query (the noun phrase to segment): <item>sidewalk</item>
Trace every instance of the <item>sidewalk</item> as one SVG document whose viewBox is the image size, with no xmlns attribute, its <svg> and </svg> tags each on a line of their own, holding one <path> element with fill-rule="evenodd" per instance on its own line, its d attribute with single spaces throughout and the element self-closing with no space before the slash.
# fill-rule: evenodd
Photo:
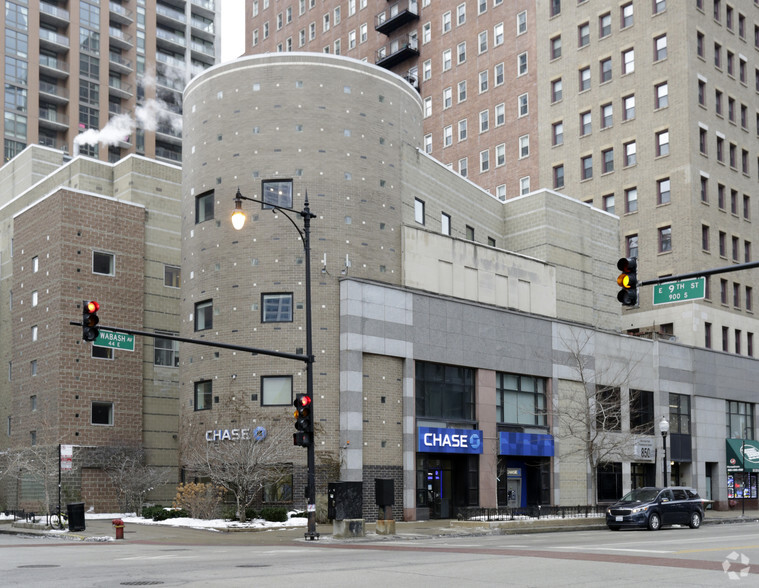
<svg viewBox="0 0 759 588">
<path fill-rule="evenodd" d="M 396 535 L 377 535 L 374 523 L 365 523 L 365 537 L 342 539 L 332 537 L 333 528 L 331 524 L 318 525 L 319 541 L 340 542 L 381 542 L 403 540 L 422 540 L 436 537 L 481 535 L 486 534 L 515 534 L 585 530 L 606 530 L 604 518 L 554 519 L 550 518 L 494 522 L 439 520 L 404 522 L 396 521 Z M 138 542 L 164 544 L 267 545 L 306 543 L 304 526 L 272 529 L 224 531 L 150 524 L 127 523 L 124 529 L 124 542 Z M 115 532 L 109 519 L 86 519 L 84 531 L 75 532 L 63 531 L 50 531 L 40 526 L 28 528 L 19 521 L 15 524 L 8 521 L 0 522 L 0 533 L 45 536 L 69 540 L 92 541 L 115 541 Z M 759 510 L 747 510 L 743 517 L 739 508 L 728 511 L 707 511 L 703 524 L 736 524 L 759 521 Z"/>
</svg>

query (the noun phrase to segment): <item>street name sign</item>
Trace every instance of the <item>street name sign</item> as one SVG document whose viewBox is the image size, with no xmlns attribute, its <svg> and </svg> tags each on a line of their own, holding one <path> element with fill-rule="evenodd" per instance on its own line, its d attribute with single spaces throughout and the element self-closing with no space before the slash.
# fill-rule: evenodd
<svg viewBox="0 0 759 588">
<path fill-rule="evenodd" d="M 653 304 L 656 305 L 701 299 L 705 299 L 705 277 L 697 278 L 659 284 L 654 285 L 653 292 Z"/>
<path fill-rule="evenodd" d="M 135 339 L 134 335 L 122 333 L 113 332 L 101 329 L 98 337 L 93 342 L 94 346 L 111 348 L 129 351 L 134 351 L 134 343 Z"/>
</svg>

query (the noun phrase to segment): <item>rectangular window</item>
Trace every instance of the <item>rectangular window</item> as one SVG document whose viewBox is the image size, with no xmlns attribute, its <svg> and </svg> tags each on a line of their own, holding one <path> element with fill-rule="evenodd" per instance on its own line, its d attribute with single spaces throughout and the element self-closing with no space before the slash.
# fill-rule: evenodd
<svg viewBox="0 0 759 588">
<path fill-rule="evenodd" d="M 550 43 L 549 47 L 551 59 L 557 59 L 561 56 L 562 52 L 561 35 L 558 35 L 550 39 L 549 43 Z"/>
<path fill-rule="evenodd" d="M 620 11 L 621 9 L 621 28 L 626 28 L 634 24 L 634 14 L 633 3 L 629 2 L 621 6 Z"/>
<path fill-rule="evenodd" d="M 590 89 L 591 76 L 590 67 L 584 67 L 579 70 L 579 91 L 582 92 Z"/>
<path fill-rule="evenodd" d="M 600 83 L 611 81 L 612 77 L 612 62 L 611 58 L 605 58 L 600 61 Z"/>
<path fill-rule="evenodd" d="M 496 161 L 496 167 L 499 167 L 505 165 L 505 143 L 500 143 L 502 144 L 497 145 L 495 149 Z"/>
<path fill-rule="evenodd" d="M 672 250 L 672 234 L 671 227 L 667 226 L 668 227 L 662 227 L 658 229 L 658 249 L 659 253 L 663 253 L 668 252 Z"/>
<path fill-rule="evenodd" d="M 261 376 L 261 406 L 288 406 L 293 402 L 292 387 L 292 376 Z"/>
<path fill-rule="evenodd" d="M 154 340 L 154 365 L 165 367 L 179 367 L 179 342 L 174 340 L 163 338 L 159 336 L 157 331 Z"/>
<path fill-rule="evenodd" d="M 496 423 L 543 427 L 547 425 L 547 411 L 545 389 L 545 380 L 541 378 L 503 373 L 498 373 L 496 383 Z"/>
<path fill-rule="evenodd" d="M 659 84 L 655 86 L 655 108 L 658 109 L 663 108 L 668 106 L 668 83 L 664 82 L 666 83 Z"/>
<path fill-rule="evenodd" d="M 425 202 L 415 197 L 414 206 L 414 210 L 415 222 L 416 222 L 424 226 L 425 222 Z"/>
<path fill-rule="evenodd" d="M 212 380 L 202 380 L 194 383 L 194 411 L 209 410 L 212 408 Z"/>
<path fill-rule="evenodd" d="M 494 112 L 495 116 L 495 126 L 502 126 L 505 122 L 505 105 L 506 104 L 502 103 L 495 106 Z"/>
<path fill-rule="evenodd" d="M 467 240 L 474 241 L 475 233 L 474 228 L 468 225 L 466 225 L 465 230 L 465 237 Z"/>
<path fill-rule="evenodd" d="M 627 257 L 638 257 L 638 235 L 630 235 L 626 237 L 626 244 Z"/>
<path fill-rule="evenodd" d="M 464 119 L 458 122 L 458 141 L 462 141 L 466 140 L 467 136 L 467 119 Z"/>
<path fill-rule="evenodd" d="M 619 388 L 602 386 L 597 385 L 595 393 L 595 407 L 596 425 L 598 430 L 607 431 L 617 431 L 621 430 L 622 413 L 621 408 L 621 393 Z"/>
<path fill-rule="evenodd" d="M 488 171 L 490 167 L 489 164 L 489 150 L 485 150 L 480 152 L 480 172 L 483 173 Z"/>
<path fill-rule="evenodd" d="M 415 367 L 415 406 L 417 418 L 430 418 L 454 420 L 472 420 L 475 416 L 474 410 L 475 392 L 475 370 L 470 368 L 421 361 L 417 361 Z"/>
<path fill-rule="evenodd" d="M 487 51 L 488 47 L 488 31 L 483 31 L 478 34 L 478 53 L 481 54 Z"/>
<path fill-rule="evenodd" d="M 443 146 L 448 147 L 452 145 L 452 125 L 447 125 L 443 130 Z"/>
<path fill-rule="evenodd" d="M 602 197 L 603 206 L 603 210 L 611 214 L 615 214 L 615 207 L 614 194 L 609 194 Z"/>
<path fill-rule="evenodd" d="M 561 0 L 550 0 L 550 16 L 552 17 L 557 15 L 561 13 Z"/>
<path fill-rule="evenodd" d="M 710 248 L 710 227 L 707 225 L 702 225 L 702 250 L 708 252 Z"/>
<path fill-rule="evenodd" d="M 635 141 L 631 141 L 623 145 L 624 149 L 624 166 L 627 167 L 637 164 L 637 147 Z"/>
<path fill-rule="evenodd" d="M 466 60 L 466 42 L 462 42 L 457 45 L 457 64 L 463 64 Z"/>
<path fill-rule="evenodd" d="M 589 44 L 590 38 L 590 34 L 589 23 L 586 22 L 578 26 L 578 47 L 581 48 Z"/>
<path fill-rule="evenodd" d="M 504 63 L 499 63 L 494 66 L 494 82 L 495 86 L 501 86 L 504 82 Z"/>
<path fill-rule="evenodd" d="M 115 256 L 111 253 L 93 251 L 92 260 L 92 273 L 113 276 L 115 273 Z"/>
<path fill-rule="evenodd" d="M 751 312 L 753 309 L 753 305 L 752 294 L 753 290 L 751 286 L 745 286 L 745 310 Z"/>
<path fill-rule="evenodd" d="M 195 222 L 197 224 L 214 218 L 214 191 L 208 191 L 196 197 L 196 204 L 195 208 L 196 218 Z"/>
<path fill-rule="evenodd" d="M 609 173 L 614 171 L 614 154 L 613 147 L 602 151 L 602 167 L 603 165 L 602 173 Z"/>
<path fill-rule="evenodd" d="M 518 76 L 524 75 L 528 73 L 528 56 L 527 51 L 518 55 Z"/>
<path fill-rule="evenodd" d="M 563 136 L 564 134 L 563 123 L 564 122 L 560 121 L 552 124 L 552 145 L 557 146 L 563 144 Z"/>
<path fill-rule="evenodd" d="M 181 287 L 181 268 L 174 266 L 165 265 L 164 268 L 164 286 L 168 287 L 177 288 Z"/>
<path fill-rule="evenodd" d="M 635 118 L 635 95 L 629 95 L 624 97 L 623 98 L 623 121 L 631 120 Z"/>
<path fill-rule="evenodd" d="M 613 124 L 613 108 L 611 103 L 601 105 L 601 128 L 605 129 L 611 127 Z"/>
<path fill-rule="evenodd" d="M 442 234 L 450 236 L 451 234 L 451 216 L 445 213 L 441 213 L 441 230 Z"/>
<path fill-rule="evenodd" d="M 668 130 L 664 130 L 656 133 L 655 137 L 656 155 L 659 156 L 664 156 L 669 155 L 669 134 Z"/>
<path fill-rule="evenodd" d="M 635 390 L 630 390 L 630 424 L 632 432 L 638 434 L 646 434 L 650 435 L 654 434 L 654 428 L 655 408 L 653 392 L 649 391 Z"/>
<path fill-rule="evenodd" d="M 293 208 L 293 184 L 292 180 L 262 180 L 261 185 L 262 201 L 262 208 L 266 209 L 272 206 L 287 208 Z"/>
<path fill-rule="evenodd" d="M 459 174 L 463 177 L 467 177 L 468 175 L 468 158 L 465 157 L 458 160 L 458 166 Z"/>
<path fill-rule="evenodd" d="M 726 432 L 727 438 L 736 439 L 753 439 L 754 424 L 754 405 L 751 403 L 726 400 L 726 418 L 727 430 Z"/>
<path fill-rule="evenodd" d="M 606 13 L 599 17 L 599 39 L 607 36 L 611 34 L 611 17 L 610 13 Z"/>
<path fill-rule="evenodd" d="M 519 137 L 519 158 L 521 159 L 529 156 L 529 135 L 524 135 Z"/>
<path fill-rule="evenodd" d="M 666 34 L 655 38 L 654 41 L 654 61 L 659 61 L 665 59 L 667 56 L 667 38 Z"/>
<path fill-rule="evenodd" d="M 581 158 L 581 179 L 584 180 L 591 179 L 593 176 L 593 164 L 592 155 L 588 155 Z"/>
<path fill-rule="evenodd" d="M 265 293 L 261 295 L 261 320 L 263 323 L 276 322 L 292 322 L 293 318 L 293 297 L 292 293 Z"/>
<path fill-rule="evenodd" d="M 521 35 L 527 31 L 527 14 L 525 10 L 517 14 L 517 35 Z"/>
<path fill-rule="evenodd" d="M 563 164 L 560 164 L 553 167 L 553 185 L 554 189 L 558 189 L 563 188 L 565 184 L 564 175 L 564 168 Z"/>
<path fill-rule="evenodd" d="M 635 68 L 634 49 L 631 48 L 626 50 L 622 51 L 622 74 L 629 74 L 634 72 Z"/>
<path fill-rule="evenodd" d="M 110 426 L 114 425 L 113 412 L 114 407 L 112 402 L 103 402 L 93 401 L 91 407 L 91 424 L 96 425 L 105 425 Z"/>
<path fill-rule="evenodd" d="M 551 98 L 552 104 L 562 100 L 563 95 L 563 91 L 562 78 L 551 81 Z"/>
<path fill-rule="evenodd" d="M 213 328 L 213 300 L 206 300 L 195 304 L 195 331 L 209 330 Z"/>
<path fill-rule="evenodd" d="M 592 130 L 591 121 L 591 113 L 592 112 L 588 111 L 580 114 L 580 135 L 583 136 L 590 134 Z"/>
</svg>

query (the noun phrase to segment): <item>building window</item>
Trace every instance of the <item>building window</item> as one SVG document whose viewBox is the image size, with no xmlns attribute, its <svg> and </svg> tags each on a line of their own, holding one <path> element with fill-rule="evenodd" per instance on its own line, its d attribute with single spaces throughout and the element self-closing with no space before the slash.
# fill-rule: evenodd
<svg viewBox="0 0 759 588">
<path fill-rule="evenodd" d="M 525 10 L 517 14 L 517 35 L 521 35 L 527 31 L 527 14 Z"/>
<path fill-rule="evenodd" d="M 496 161 L 496 167 L 499 167 L 505 165 L 505 143 L 500 143 L 502 144 L 497 145 L 495 149 Z"/>
<path fill-rule="evenodd" d="M 707 225 L 702 225 L 702 250 L 706 252 L 710 251 L 710 227 Z"/>
<path fill-rule="evenodd" d="M 611 81 L 612 77 L 612 62 L 611 58 L 605 58 L 600 61 L 600 83 Z"/>
<path fill-rule="evenodd" d="M 489 130 L 489 110 L 485 110 L 480 112 L 479 118 L 480 124 L 480 134 Z"/>
<path fill-rule="evenodd" d="M 489 150 L 485 150 L 480 152 L 480 172 L 483 173 L 489 171 Z"/>
<path fill-rule="evenodd" d="M 474 228 L 466 224 L 465 229 L 465 237 L 467 240 L 474 241 L 475 237 L 475 233 Z"/>
<path fill-rule="evenodd" d="M 529 193 L 530 191 L 530 178 L 531 177 L 528 176 L 520 178 L 519 183 L 520 181 L 520 195 L 525 195 Z"/>
<path fill-rule="evenodd" d="M 637 164 L 637 147 L 635 141 L 631 141 L 623 145 L 624 149 L 624 166 L 627 167 Z"/>
<path fill-rule="evenodd" d="M 671 200 L 671 184 L 669 178 L 664 178 L 657 181 L 657 204 L 668 204 Z"/>
<path fill-rule="evenodd" d="M 38 372 L 37 367 L 38 369 L 38 363 L 36 359 L 30 361 L 30 375 L 32 376 L 36 376 Z"/>
<path fill-rule="evenodd" d="M 202 380 L 194 383 L 194 411 L 210 410 L 212 406 L 212 380 Z"/>
<path fill-rule="evenodd" d="M 580 135 L 583 136 L 590 134 L 592 130 L 592 120 L 591 113 L 592 112 L 588 111 L 580 114 Z"/>
<path fill-rule="evenodd" d="M 525 116 L 529 113 L 529 109 L 528 94 L 524 93 L 526 94 L 521 94 L 518 98 L 518 116 L 521 117 Z"/>
<path fill-rule="evenodd" d="M 478 34 L 478 53 L 481 54 L 487 51 L 488 47 L 488 31 L 483 31 Z"/>
<path fill-rule="evenodd" d="M 726 400 L 726 419 L 727 429 L 726 434 L 727 438 L 736 439 L 753 439 L 754 421 L 754 405 L 751 403 Z"/>
<path fill-rule="evenodd" d="M 723 325 L 722 330 L 722 351 L 727 352 L 729 351 L 729 327 Z"/>
<path fill-rule="evenodd" d="M 690 435 L 691 413 L 691 405 L 689 396 L 681 394 L 669 393 L 670 419 L 670 434 L 681 434 Z"/>
<path fill-rule="evenodd" d="M 611 127 L 613 124 L 613 108 L 611 103 L 601 105 L 601 128 L 603 129 Z"/>
<path fill-rule="evenodd" d="M 626 50 L 622 51 L 622 74 L 628 74 L 633 73 L 635 68 L 634 53 L 634 49 L 631 48 Z"/>
<path fill-rule="evenodd" d="M 553 188 L 558 189 L 563 188 L 565 184 L 564 177 L 564 164 L 560 164 L 553 167 Z"/>
<path fill-rule="evenodd" d="M 719 255 L 724 258 L 726 258 L 726 233 L 723 231 L 719 231 L 718 239 L 719 249 Z"/>
<path fill-rule="evenodd" d="M 609 194 L 602 197 L 604 211 L 605 211 L 611 214 L 615 214 L 614 194 Z"/>
<path fill-rule="evenodd" d="M 561 35 L 558 35 L 550 39 L 550 45 L 549 49 L 550 51 L 551 59 L 557 59 L 561 56 L 562 52 Z"/>
<path fill-rule="evenodd" d="M 588 155 L 581 158 L 581 179 L 584 180 L 592 179 L 593 175 L 593 160 L 592 155 Z"/>
<path fill-rule="evenodd" d="M 479 92 L 482 93 L 486 92 L 488 89 L 488 71 L 486 70 L 479 73 Z"/>
<path fill-rule="evenodd" d="M 633 3 L 629 2 L 621 6 L 621 28 L 626 28 L 634 24 L 634 14 Z"/>
<path fill-rule="evenodd" d="M 519 158 L 522 159 L 529 156 L 529 135 L 519 136 Z"/>
<path fill-rule="evenodd" d="M 563 145 L 563 123 L 564 122 L 560 121 L 552 124 L 552 143 L 554 146 Z"/>
<path fill-rule="evenodd" d="M 635 118 L 635 95 L 629 95 L 624 97 L 623 98 L 623 120 L 627 121 Z"/>
<path fill-rule="evenodd" d="M 451 234 L 451 216 L 445 213 L 441 213 L 441 230 L 442 234 L 450 236 Z"/>
<path fill-rule="evenodd" d="M 461 103 L 467 99 L 467 87 L 466 80 L 458 82 L 457 89 L 458 103 Z"/>
<path fill-rule="evenodd" d="M 590 38 L 590 34 L 589 23 L 586 22 L 578 26 L 578 47 L 581 48 L 589 44 Z"/>
<path fill-rule="evenodd" d="M 468 175 L 468 159 L 469 158 L 465 157 L 458 160 L 458 166 L 459 174 L 463 177 L 467 177 Z"/>
<path fill-rule="evenodd" d="M 663 108 L 668 106 L 668 83 L 664 82 L 655 86 L 655 108 L 658 109 Z"/>
<path fill-rule="evenodd" d="M 451 49 L 445 49 L 442 54 L 442 67 L 443 71 L 447 71 L 451 69 L 452 65 L 452 54 Z"/>
<path fill-rule="evenodd" d="M 473 420 L 475 416 L 474 408 L 475 392 L 475 370 L 471 368 L 417 361 L 415 367 L 415 406 L 417 418 L 430 418 L 462 420 Z"/>
<path fill-rule="evenodd" d="M 196 197 L 196 204 L 195 208 L 196 218 L 196 224 L 209 220 L 214 218 L 214 191 L 209 191 Z"/>
<path fill-rule="evenodd" d="M 179 367 L 179 342 L 171 339 L 167 339 L 159 336 L 157 331 L 154 340 L 154 365 L 165 367 Z"/>
<path fill-rule="evenodd" d="M 611 17 L 610 13 L 606 13 L 599 17 L 599 39 L 607 36 L 611 34 Z"/>
<path fill-rule="evenodd" d="M 511 424 L 542 427 L 547 426 L 547 414 L 545 390 L 545 379 L 514 374 L 498 373 L 496 385 L 496 415 L 497 423 Z"/>
<path fill-rule="evenodd" d="M 505 106 L 504 102 L 499 104 L 494 107 L 495 121 L 495 127 L 501 126 L 505 124 Z"/>
<path fill-rule="evenodd" d="M 712 324 L 708 322 L 705 322 L 705 342 L 704 346 L 709 349 L 713 348 L 712 347 Z"/>
<path fill-rule="evenodd" d="M 667 34 L 654 38 L 654 61 L 659 61 L 665 59 L 667 56 L 667 36 L 665 35 Z"/>
<path fill-rule="evenodd" d="M 452 145 L 452 127 L 453 126 L 449 125 L 443 128 L 443 146 L 448 147 Z"/>
<path fill-rule="evenodd" d="M 287 406 L 291 404 L 293 400 L 292 393 L 292 376 L 262 376 L 261 381 L 261 406 Z"/>
<path fill-rule="evenodd" d="M 449 11 L 442 14 L 442 33 L 445 34 L 451 30 L 452 23 L 451 12 Z"/>
<path fill-rule="evenodd" d="M 494 82 L 495 86 L 501 86 L 504 82 L 504 63 L 499 63 L 494 66 Z"/>
<path fill-rule="evenodd" d="M 524 75 L 528 73 L 528 58 L 527 51 L 518 55 L 518 76 Z"/>
<path fill-rule="evenodd" d="M 753 309 L 753 303 L 752 296 L 753 290 L 751 286 L 745 286 L 745 310 L 751 312 Z"/>
<path fill-rule="evenodd" d="M 502 45 L 504 41 L 504 23 L 499 23 L 494 26 L 494 36 L 493 34 L 494 42 L 494 47 Z"/>
<path fill-rule="evenodd" d="M 667 226 L 668 227 L 662 227 L 658 229 L 658 249 L 659 253 L 664 253 L 668 252 L 672 250 L 672 234 L 671 227 Z"/>
<path fill-rule="evenodd" d="M 114 424 L 113 413 L 114 406 L 112 402 L 103 402 L 93 401 L 91 407 L 91 424 L 96 425 L 106 425 L 111 426 Z"/>
<path fill-rule="evenodd" d="M 38 304 L 38 291 L 34 290 L 36 291 L 32 291 L 31 296 L 31 306 L 35 308 Z"/>
<path fill-rule="evenodd" d="M 292 293 L 265 293 L 261 295 L 261 320 L 263 323 L 276 322 L 292 322 L 293 318 L 293 297 Z"/>
<path fill-rule="evenodd" d="M 561 0 L 550 0 L 550 16 L 552 17 L 557 15 L 561 13 Z"/>
<path fill-rule="evenodd" d="M 428 97 L 424 99 L 424 118 L 429 118 L 432 114 L 432 98 Z"/>
<path fill-rule="evenodd" d="M 464 119 L 458 122 L 458 141 L 462 141 L 466 140 L 467 136 L 467 119 Z"/>
<path fill-rule="evenodd" d="M 579 91 L 582 92 L 590 89 L 591 73 L 589 67 L 584 67 L 579 70 Z"/>
<path fill-rule="evenodd" d="M 595 407 L 596 425 L 598 430 L 609 431 L 617 431 L 621 430 L 621 395 L 620 388 L 614 387 L 601 386 L 597 385 L 595 393 Z"/>
<path fill-rule="evenodd" d="M 630 390 L 630 425 L 632 433 L 641 434 L 654 434 L 654 427 L 655 409 L 653 392 L 649 391 L 635 390 Z"/>
<path fill-rule="evenodd" d="M 614 171 L 614 154 L 613 147 L 602 151 L 602 173 L 609 173 Z"/>
<path fill-rule="evenodd" d="M 36 274 L 39 270 L 39 257 L 35 255 L 32 259 L 32 272 Z"/>
<path fill-rule="evenodd" d="M 558 102 L 558 101 L 562 100 L 563 95 L 563 91 L 562 78 L 551 81 L 551 97 L 552 103 Z"/>
<path fill-rule="evenodd" d="M 213 300 L 206 300 L 195 304 L 195 331 L 209 330 L 213 328 Z"/>
<path fill-rule="evenodd" d="M 598 502 L 615 502 L 621 498 L 623 490 L 622 483 L 622 462 L 603 462 L 598 464 L 597 473 L 597 498 Z"/>
<path fill-rule="evenodd" d="M 664 156 L 669 155 L 669 133 L 667 129 L 663 131 L 657 132 L 655 136 L 656 140 L 656 156 Z"/>
<path fill-rule="evenodd" d="M 105 275 L 109 275 L 111 276 L 115 274 L 115 258 L 114 254 L 95 251 L 93 251 L 92 260 L 92 272 L 96 274 Z"/>
<path fill-rule="evenodd" d="M 425 223 L 425 202 L 415 197 L 414 206 L 414 212 L 415 222 L 424 225 Z"/>
<path fill-rule="evenodd" d="M 452 105 L 452 88 L 448 87 L 443 90 L 443 108 L 446 109 L 450 108 Z"/>
<path fill-rule="evenodd" d="M 164 286 L 174 288 L 179 288 L 181 285 L 181 270 L 179 267 L 166 265 L 164 268 Z"/>
</svg>

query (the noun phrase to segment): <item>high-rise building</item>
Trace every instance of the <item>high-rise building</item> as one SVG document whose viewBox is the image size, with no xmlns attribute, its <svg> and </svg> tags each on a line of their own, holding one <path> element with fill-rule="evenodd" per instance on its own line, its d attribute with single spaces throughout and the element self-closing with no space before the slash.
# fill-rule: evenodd
<svg viewBox="0 0 759 588">
<path fill-rule="evenodd" d="M 218 20 L 218 4 L 211 0 L 168 0 L 153 2 L 142 0 L 112 0 L 105 2 L 90 0 L 8 0 L 0 20 L 4 42 L 2 78 L 5 90 L 4 118 L 1 122 L 4 140 L 4 162 L 9 160 L 30 144 L 40 144 L 72 153 L 81 153 L 113 163 L 130 152 L 172 162 L 181 162 L 181 96 L 185 83 L 195 74 L 219 61 L 220 49 L 216 27 Z"/>
<path fill-rule="evenodd" d="M 641 281 L 752 261 L 752 243 L 757 242 L 755 189 L 759 173 L 759 110 L 756 93 L 759 88 L 759 2 L 730 3 L 725 0 L 594 2 L 583 0 L 469 0 L 456 3 L 427 0 L 364 0 L 332 1 L 299 0 L 290 5 L 266 0 L 246 0 L 246 52 L 309 51 L 334 53 L 381 65 L 403 77 L 419 91 L 424 105 L 424 148 L 428 153 L 500 198 L 512 198 L 540 188 L 556 189 L 621 217 L 620 256 L 638 256 Z M 751 272 L 743 271 L 706 277 L 705 299 L 683 304 L 653 306 L 650 286 L 640 287 L 639 309 L 624 311 L 623 329 L 640 335 L 675 337 L 683 343 L 754 356 L 755 294 L 759 285 Z"/>
</svg>

